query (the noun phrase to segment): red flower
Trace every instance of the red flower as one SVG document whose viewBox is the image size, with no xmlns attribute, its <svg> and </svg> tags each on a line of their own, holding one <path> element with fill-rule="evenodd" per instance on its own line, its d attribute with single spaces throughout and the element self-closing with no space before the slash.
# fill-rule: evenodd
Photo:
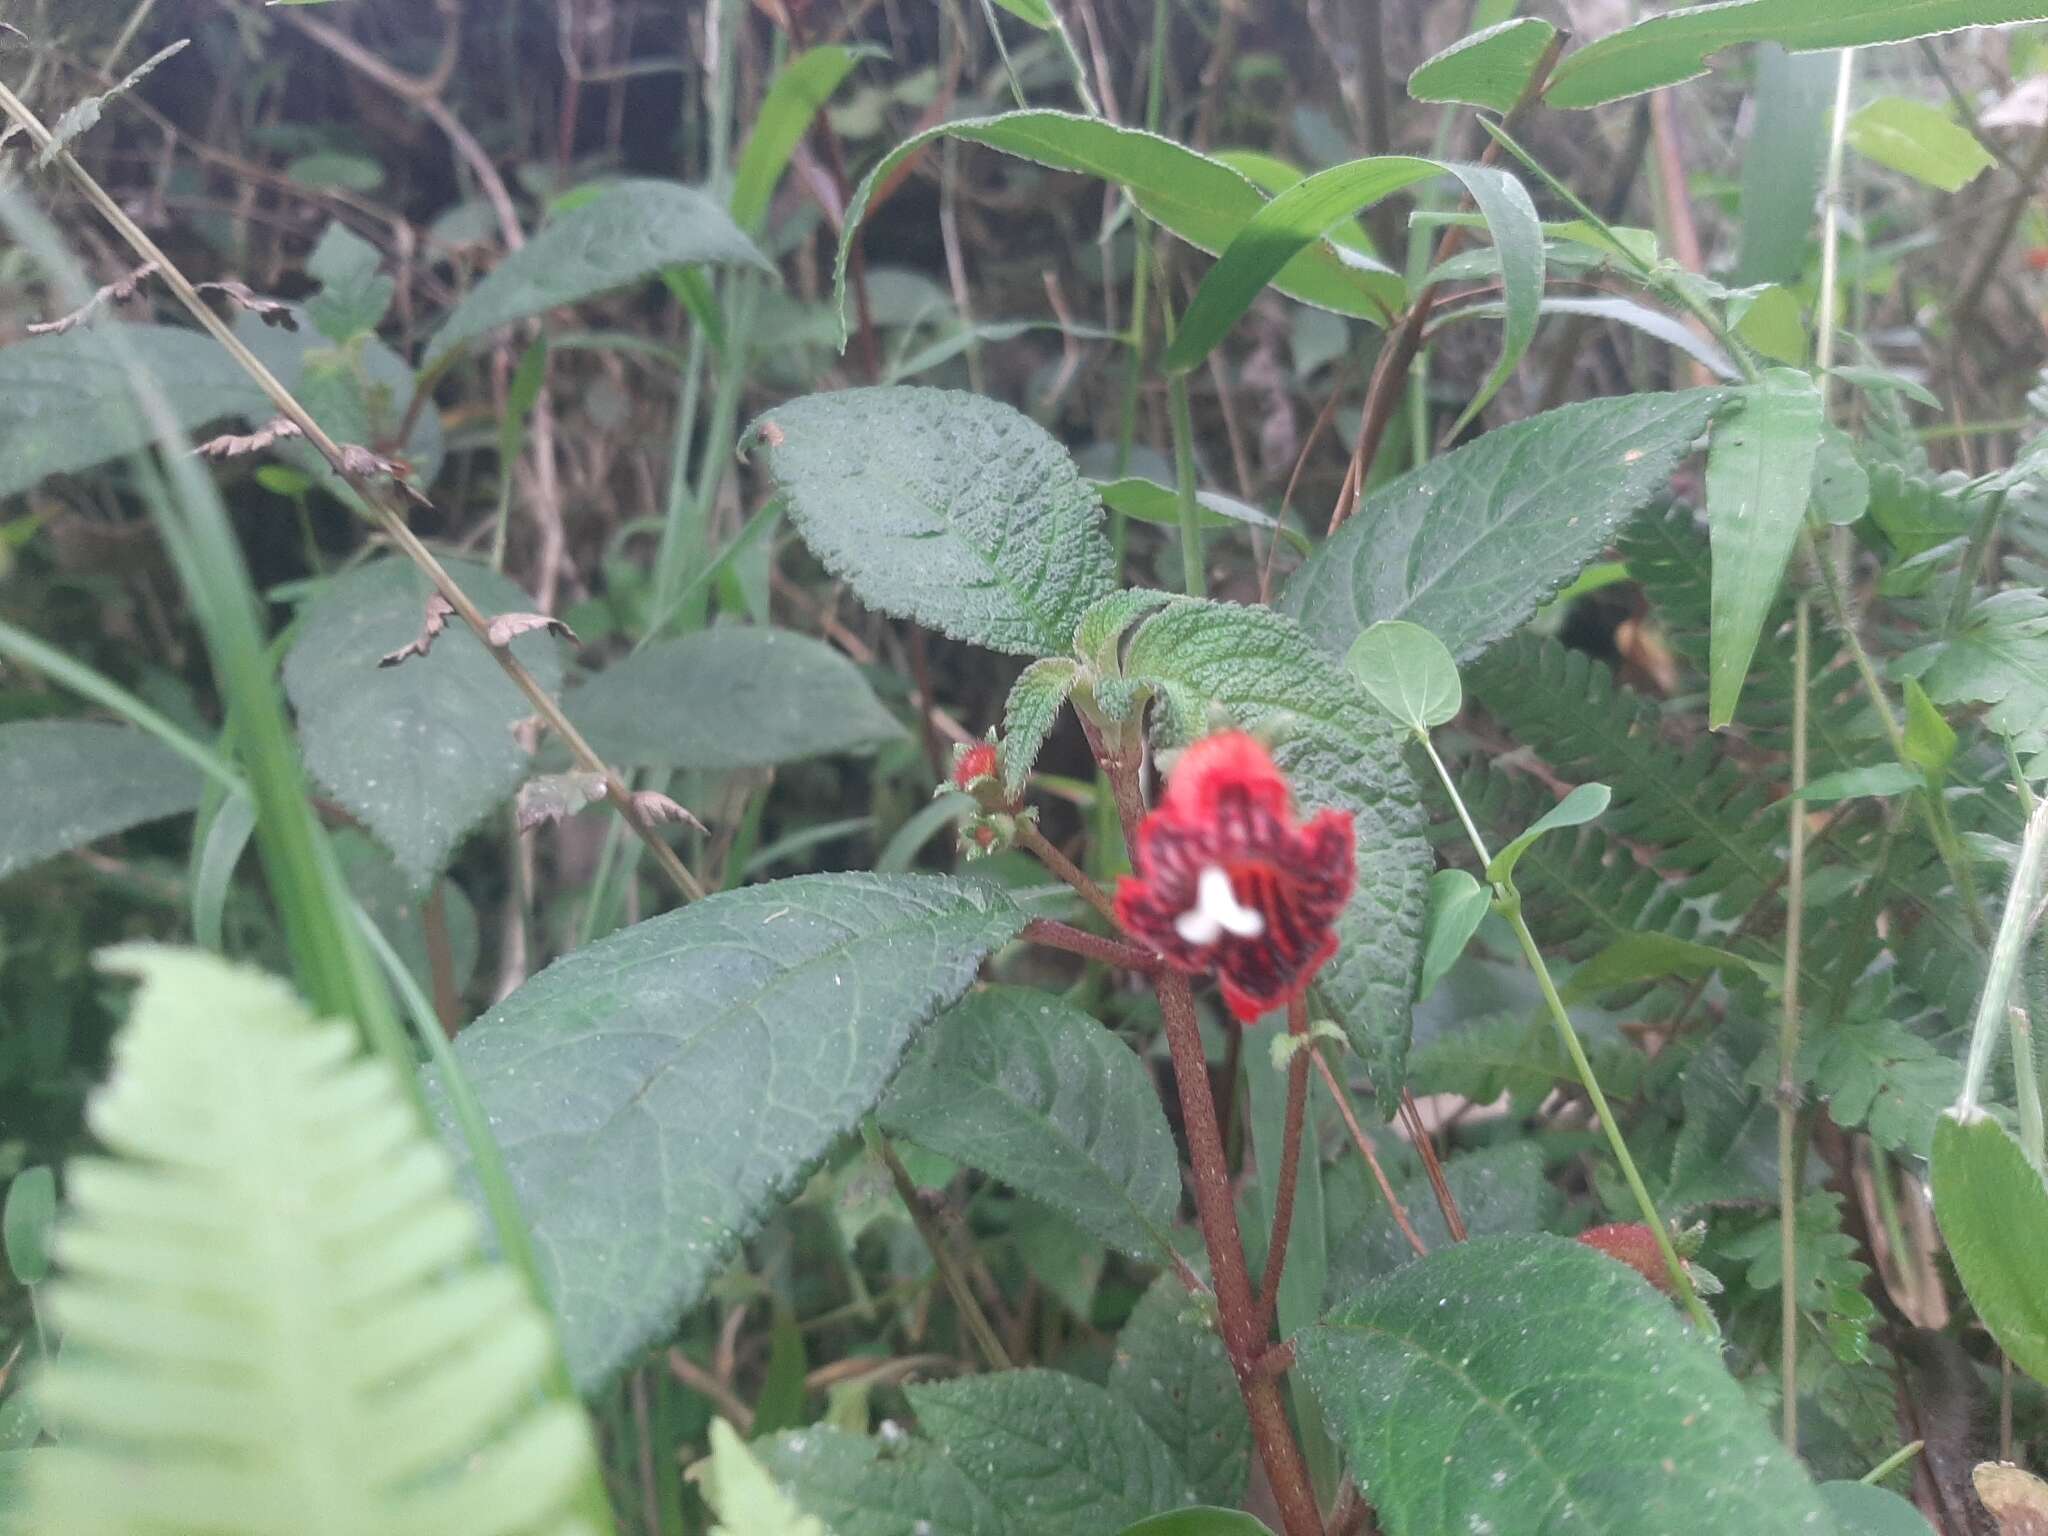
<svg viewBox="0 0 2048 1536">
<path fill-rule="evenodd" d="M 1640 1223 L 1613 1223 L 1592 1228 L 1580 1233 L 1576 1240 L 1634 1269 L 1653 1285 L 1668 1294 L 1676 1295 L 1674 1283 L 1654 1234 L 1648 1226 Z"/>
<path fill-rule="evenodd" d="M 1183 753 L 1161 801 L 1139 826 L 1135 876 L 1123 879 L 1116 894 L 1117 917 L 1133 937 L 1155 949 L 1174 969 L 1192 975 L 1218 972 L 1225 1001 L 1234 1017 L 1245 1024 L 1298 998 L 1338 945 L 1332 925 L 1353 887 L 1356 869 L 1352 815 L 1325 809 L 1304 824 L 1296 823 L 1290 788 L 1264 747 L 1249 735 L 1231 730 L 1204 738 Z"/>
<path fill-rule="evenodd" d="M 994 744 L 984 741 L 956 747 L 951 777 L 954 787 L 963 790 L 971 790 L 978 780 L 992 778 L 998 773 L 998 751 Z"/>
</svg>

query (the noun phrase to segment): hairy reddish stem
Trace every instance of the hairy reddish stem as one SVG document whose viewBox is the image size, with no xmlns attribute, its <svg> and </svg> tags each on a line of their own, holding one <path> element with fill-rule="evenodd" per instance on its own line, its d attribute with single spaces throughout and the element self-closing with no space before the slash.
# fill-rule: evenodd
<svg viewBox="0 0 2048 1536">
<path fill-rule="evenodd" d="M 1030 819 L 1019 817 L 1015 841 L 1073 889 L 1110 923 L 1117 924 L 1114 902 L 1101 887 L 1044 836 Z"/>
<path fill-rule="evenodd" d="M 1057 949 L 1148 975 L 1157 974 L 1162 968 L 1162 963 L 1156 955 L 1123 941 L 1102 937 L 1051 919 L 1032 919 L 1025 926 L 1021 935 L 1026 941 Z"/>
<path fill-rule="evenodd" d="M 1284 1119 L 1282 1160 L 1276 1187 L 1272 1227 L 1257 1309 L 1258 1331 L 1262 1338 L 1271 1331 L 1290 1238 L 1304 1132 L 1309 1067 L 1306 1058 L 1307 1015 L 1305 999 L 1297 998 L 1288 1006 L 1289 1035 L 1300 1042 L 1289 1064 L 1287 1096 Z"/>
<path fill-rule="evenodd" d="M 1403 1089 L 1401 1112 L 1410 1132 L 1411 1138 L 1423 1162 L 1427 1176 L 1453 1242 L 1461 1243 L 1467 1240 L 1468 1232 L 1428 1130 L 1422 1119 L 1419 1108 L 1411 1092 Z"/>
<path fill-rule="evenodd" d="M 1347 1095 L 1319 1051 L 1312 1046 L 1307 1050 L 1327 1086 L 1353 1140 L 1370 1171 L 1400 1231 L 1418 1257 L 1427 1257 L 1428 1249 L 1413 1226 L 1378 1158 L 1374 1145 L 1354 1114 Z"/>
</svg>

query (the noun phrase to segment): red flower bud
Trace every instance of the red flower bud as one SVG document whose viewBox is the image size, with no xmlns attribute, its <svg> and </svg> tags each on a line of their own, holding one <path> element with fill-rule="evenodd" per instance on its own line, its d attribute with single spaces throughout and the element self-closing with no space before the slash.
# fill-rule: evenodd
<svg viewBox="0 0 2048 1536">
<path fill-rule="evenodd" d="M 1653 1231 L 1643 1223 L 1613 1223 L 1592 1228 L 1580 1233 L 1576 1240 L 1634 1269 L 1652 1284 L 1669 1295 L 1677 1294 L 1672 1278 Z"/>
<path fill-rule="evenodd" d="M 1138 873 L 1121 881 L 1116 897 L 1117 916 L 1128 932 L 1186 975 L 1218 973 L 1225 1002 L 1236 1019 L 1247 1024 L 1299 997 L 1338 945 L 1333 925 L 1356 881 L 1354 827 L 1350 813 L 1327 809 L 1297 824 L 1290 788 L 1263 745 L 1244 732 L 1230 731 L 1204 738 L 1183 753 L 1160 803 L 1139 826 L 1135 863 Z"/>
<path fill-rule="evenodd" d="M 955 788 L 970 790 L 977 780 L 994 777 L 998 772 L 998 751 L 994 744 L 982 741 L 957 749 L 951 777 Z"/>
</svg>

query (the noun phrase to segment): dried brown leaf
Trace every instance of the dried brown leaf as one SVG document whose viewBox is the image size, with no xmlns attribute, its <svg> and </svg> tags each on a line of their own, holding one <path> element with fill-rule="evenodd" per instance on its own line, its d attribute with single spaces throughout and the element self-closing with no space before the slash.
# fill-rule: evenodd
<svg viewBox="0 0 2048 1536">
<path fill-rule="evenodd" d="M 126 303 L 134 298 L 142 283 L 158 270 L 158 262 L 151 261 L 135 269 L 116 281 L 99 288 L 87 302 L 76 310 L 53 321 L 26 325 L 26 332 L 31 335 L 54 335 L 66 333 L 82 325 L 104 305 Z"/>
<path fill-rule="evenodd" d="M 605 797 L 607 790 L 607 775 L 593 771 L 574 771 L 569 773 L 536 777 L 521 788 L 517 799 L 516 818 L 519 831 L 524 833 L 550 822 L 558 822 L 579 812 Z"/>
<path fill-rule="evenodd" d="M 547 630 L 574 644 L 578 642 L 573 630 L 560 619 L 540 613 L 510 613 L 498 615 L 489 622 L 486 636 L 488 643 L 495 648 L 505 647 L 518 636 L 536 630 Z"/>
<path fill-rule="evenodd" d="M 2000 1536 L 2048 1536 L 2048 1483 L 2010 1463 L 1982 1462 L 1974 1468 L 1973 1481 L 1979 1498 L 1998 1522 Z"/>
<path fill-rule="evenodd" d="M 636 814 L 644 821 L 650 824 L 681 822 L 701 832 L 709 830 L 699 818 L 686 808 L 666 795 L 655 791 L 641 791 L 631 794 L 631 804 Z"/>
<path fill-rule="evenodd" d="M 276 417 L 246 435 L 222 434 L 199 445 L 193 452 L 213 459 L 230 459 L 268 448 L 279 441 L 303 436 L 302 431 L 296 423 L 285 417 Z"/>
<path fill-rule="evenodd" d="M 289 305 L 283 302 L 258 295 L 245 284 L 235 280 L 217 280 L 196 285 L 200 292 L 217 292 L 225 296 L 239 308 L 257 316 L 267 325 L 295 332 L 298 328 L 298 322 Z"/>
<path fill-rule="evenodd" d="M 425 656 L 455 611 L 446 598 L 437 592 L 429 595 L 426 601 L 421 632 L 417 637 L 403 646 L 382 656 L 378 664 L 380 668 L 395 666 L 414 656 Z"/>
<path fill-rule="evenodd" d="M 422 505 L 430 505 L 429 498 L 411 482 L 412 466 L 402 458 L 384 456 L 359 444 L 338 444 L 338 467 L 344 475 L 360 479 L 389 477 L 411 498 Z"/>
</svg>

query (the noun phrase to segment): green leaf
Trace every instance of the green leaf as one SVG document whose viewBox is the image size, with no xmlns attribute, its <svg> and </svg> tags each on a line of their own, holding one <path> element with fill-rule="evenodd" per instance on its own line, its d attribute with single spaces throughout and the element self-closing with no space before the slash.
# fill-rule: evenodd
<svg viewBox="0 0 2048 1536">
<path fill-rule="evenodd" d="M 554 1347 L 547 1318 L 511 1269 L 481 1259 L 476 1216 L 460 1201 L 447 1155 L 426 1136 L 387 1063 L 360 1057 L 349 1025 L 316 1020 L 284 984 L 196 951 L 134 945 L 110 952 L 110 965 L 143 981 L 115 1050 L 115 1069 L 88 1112 L 94 1134 L 112 1154 L 70 1162 L 49 1313 L 67 1345 L 38 1381 L 37 1398 L 60 1445 L 33 1453 L 34 1530 L 125 1536 L 168 1530 L 258 1531 L 305 1527 L 311 1511 L 336 1531 L 563 1532 L 584 1527 L 570 1506 L 594 1474 L 593 1435 L 575 1403 L 539 1396 Z"/>
<path fill-rule="evenodd" d="M 1007 1536 L 1010 1528 L 988 1492 L 939 1449 L 920 1440 L 884 1448 L 879 1440 L 823 1424 L 758 1442 L 751 1449 L 803 1509 L 824 1519 L 832 1536 L 906 1536 L 924 1522 L 938 1536 Z"/>
<path fill-rule="evenodd" d="M 1005 705 L 1001 755 L 1003 791 L 1013 801 L 1023 795 L 1029 774 L 1066 701 L 1081 676 L 1081 664 L 1069 657 L 1046 657 L 1027 666 L 1013 685 Z"/>
<path fill-rule="evenodd" d="M 329 224 L 307 260 L 307 273 L 321 283 L 320 291 L 306 299 L 305 310 L 322 336 L 339 345 L 362 334 L 373 331 L 382 321 L 396 295 L 395 281 L 379 271 L 383 259 L 378 249 L 337 220 Z"/>
<path fill-rule="evenodd" d="M 16 1280 L 26 1287 L 40 1285 L 50 1273 L 50 1239 L 56 1211 L 55 1175 L 49 1166 L 38 1164 L 22 1169 L 8 1184 L 4 1207 L 0 1207 L 0 1247 Z"/>
<path fill-rule="evenodd" d="M 284 665 L 283 680 L 297 716 L 308 769 L 386 847 L 412 882 L 421 886 L 441 868 L 461 837 L 510 796 L 529 771 L 529 759 L 511 732 L 532 706 L 465 626 L 452 619 L 427 653 L 384 668 L 378 662 L 420 634 L 429 583 L 407 560 L 390 558 L 354 569 L 325 583 L 307 606 Z M 483 566 L 448 560 L 449 573 L 487 613 L 517 612 L 533 606 L 524 592 Z M 560 687 L 561 662 L 558 642 L 538 631 L 513 641 L 512 651 L 550 692 Z"/>
<path fill-rule="evenodd" d="M 1857 110 L 1846 126 L 1847 142 L 1876 162 L 1950 194 L 1958 191 L 1997 162 L 1970 132 L 1939 110 L 1920 101 L 1890 95 L 1872 101 Z"/>
<path fill-rule="evenodd" d="M 1398 619 L 1375 623 L 1355 640 L 1346 657 L 1346 667 L 1387 712 L 1422 734 L 1455 718 L 1462 706 L 1462 688 L 1455 663 L 1442 642 L 1420 625 Z"/>
<path fill-rule="evenodd" d="M 1732 381 L 1740 374 L 1723 350 L 1697 334 L 1686 323 L 1665 312 L 1630 299 L 1613 296 L 1593 297 L 1545 296 L 1537 307 L 1540 315 L 1575 315 L 1621 323 L 1685 353 L 1713 374 Z M 1502 317 L 1506 312 L 1504 304 L 1487 301 L 1467 304 L 1440 312 L 1442 319 Z"/>
<path fill-rule="evenodd" d="M 569 211 L 555 217 L 464 296 L 429 345 L 426 366 L 431 369 L 461 347 L 503 325 L 655 276 L 668 267 L 705 264 L 748 265 L 772 273 L 772 266 L 715 200 L 700 190 L 664 180 L 634 179 L 609 184 Z"/>
<path fill-rule="evenodd" d="M 1668 492 L 1669 476 L 1706 428 L 1713 408 L 1730 398 L 1724 389 L 1648 394 L 1579 403 L 1495 430 L 1375 492 L 1290 582 L 1282 604 L 1326 651 L 1342 655 L 1362 630 L 1381 620 L 1408 619 L 1435 634 L 1463 664 L 1524 624 L 1537 608 L 1599 554 L 1635 512 Z"/>
<path fill-rule="evenodd" d="M 1669 933 L 1641 932 L 1620 937 L 1577 967 L 1562 990 L 1562 998 L 1568 1003 L 1638 981 L 1673 976 L 1691 979 L 1725 968 L 1740 970 L 1761 968 L 1744 956 L 1723 948 L 1682 939 Z"/>
<path fill-rule="evenodd" d="M 1797 282 L 1804 273 L 1826 154 L 1838 61 L 1830 55 L 1793 55 L 1777 44 L 1765 44 L 1756 51 L 1752 122 L 1742 158 L 1739 245 L 1732 281 L 1738 285 Z"/>
<path fill-rule="evenodd" d="M 783 65 L 762 100 L 735 172 L 730 202 L 732 221 L 749 235 L 759 231 L 775 190 L 797 146 L 819 112 L 862 58 L 880 56 L 883 50 L 828 44 L 809 48 Z"/>
<path fill-rule="evenodd" d="M 869 606 L 994 650 L 1031 655 L 1067 654 L 1080 617 L 1116 584 L 1096 494 L 1061 445 L 1026 416 L 998 402 L 971 394 L 914 387 L 871 387 L 807 396 L 779 407 L 750 426 L 744 442 L 760 446 L 768 468 L 787 498 L 791 519 L 815 554 Z"/>
<path fill-rule="evenodd" d="M 1514 868 L 1527 848 L 1547 832 L 1586 824 L 1601 815 L 1611 801 L 1612 791 L 1605 784 L 1584 784 L 1576 787 L 1551 809 L 1494 855 L 1486 870 L 1488 883 L 1499 884 L 1511 879 Z"/>
<path fill-rule="evenodd" d="M 1194 1502 L 1196 1497 L 1168 1449 L 1133 1410 L 1099 1386 L 1049 1370 L 1029 1369 L 906 1388 L 922 1434 L 962 1467 L 972 1468 L 975 1484 L 1006 1514 L 1005 1529 L 1012 1536 L 1074 1536 L 1077 1532 L 1115 1530 L 1158 1511 Z"/>
<path fill-rule="evenodd" d="M 1909 677 L 1903 687 L 1906 704 L 1906 720 L 1903 744 L 1905 761 L 1938 778 L 1945 773 L 1957 750 L 1958 736 L 1934 705 L 1921 683 Z"/>
<path fill-rule="evenodd" d="M 1829 1103 L 1834 1120 L 1844 1128 L 1865 1127 L 1878 1146 L 1924 1158 L 1930 1157 L 1940 1112 L 1954 1100 L 1962 1085 L 1961 1065 L 1891 1018 L 1847 1021 L 1808 1045 L 1800 1068 L 1817 1095 Z"/>
<path fill-rule="evenodd" d="M 865 755 L 905 738 L 902 724 L 878 701 L 860 670 L 829 646 L 792 631 L 734 624 L 648 644 L 572 691 L 564 702 L 572 720 L 607 761 L 618 766 L 724 771 L 840 754 Z"/>
<path fill-rule="evenodd" d="M 1125 477 L 1119 480 L 1094 482 L 1101 500 L 1111 511 L 1155 525 L 1177 527 L 1180 521 L 1177 490 L 1142 477 Z M 1196 493 L 1199 505 L 1198 522 L 1204 528 L 1226 528 L 1236 525 L 1251 526 L 1284 538 L 1304 555 L 1310 550 L 1309 541 L 1297 531 L 1283 526 L 1269 514 L 1246 503 L 1218 493 L 1203 491 Z"/>
<path fill-rule="evenodd" d="M 1472 105 L 1505 114 L 1521 99 L 1542 57 L 1557 35 L 1555 26 L 1536 17 L 1513 18 L 1467 36 L 1431 57 L 1411 74 L 1406 89 L 1416 101 Z"/>
<path fill-rule="evenodd" d="M 1718 730 L 1731 722 L 1761 634 L 1764 618 L 1774 603 L 1811 495 L 1823 417 L 1820 394 L 1809 376 L 1790 369 L 1772 369 L 1760 384 L 1737 391 L 1734 408 L 1715 425 L 1707 463 L 1706 489 L 1713 567 L 1709 726 Z"/>
<path fill-rule="evenodd" d="M 1772 284 L 1751 292 L 1729 296 L 1728 318 L 1738 337 L 1769 359 L 1797 368 L 1806 366 L 1810 347 L 1799 299 L 1787 288 Z"/>
<path fill-rule="evenodd" d="M 1819 1484 L 1821 1501 L 1843 1536 L 1935 1536 L 1926 1519 L 1914 1505 L 1890 1490 L 1849 1481 L 1835 1481 Z"/>
<path fill-rule="evenodd" d="M 1056 24 L 1056 18 L 1049 5 L 1049 0 L 994 0 L 1003 10 L 1032 26 L 1041 30 L 1051 30 Z"/>
<path fill-rule="evenodd" d="M 1270 610 L 1183 600 L 1152 616 L 1134 635 L 1126 648 L 1125 671 L 1189 700 L 1211 702 L 1247 729 L 1265 734 L 1305 813 L 1328 806 L 1352 812 L 1356 822 L 1358 882 L 1338 927 L 1340 952 L 1318 975 L 1315 994 L 1361 1055 L 1388 1110 L 1398 1101 L 1419 961 L 1430 857 L 1422 837 L 1419 795 L 1401 757 L 1402 731 L 1373 705 L 1350 677 L 1319 653 L 1295 624 Z M 1170 708 L 1155 719 L 1155 731 L 1174 743 L 1206 732 L 1206 721 L 1182 719 Z"/>
<path fill-rule="evenodd" d="M 1110 1245 L 1139 1258 L 1157 1260 L 1167 1255 L 1181 1191 L 1178 1159 L 1151 1074 L 1127 1045 L 1088 1015 L 1045 992 L 991 986 L 978 991 L 935 1021 L 911 1052 L 878 1112 L 884 1129 L 1002 1180 Z"/>
<path fill-rule="evenodd" d="M 0 880 L 43 860 L 154 820 L 193 811 L 199 803 L 202 779 L 194 766 L 154 737 L 135 727 L 79 720 L 41 720 L 0 725 Z"/>
<path fill-rule="evenodd" d="M 1444 1175 L 1472 1237 L 1532 1233 L 1550 1228 L 1563 1215 L 1564 1199 L 1545 1176 L 1543 1148 L 1533 1140 L 1519 1140 L 1445 1158 Z M 1376 1203 L 1362 1225 L 1336 1246 L 1330 1265 L 1333 1293 L 1344 1297 L 1373 1280 L 1416 1262 L 1417 1256 L 1388 1211 Z M 1432 1252 L 1454 1245 L 1427 1174 L 1419 1169 L 1396 1183 L 1396 1192 L 1418 1235 Z M 1556 1074 L 1544 1078 L 1536 1096 L 1548 1091 Z M 1570 1078 L 1571 1066 L 1559 1059 L 1562 1077 Z"/>
<path fill-rule="evenodd" d="M 1270 1528 L 1257 1518 L 1241 1511 L 1210 1506 L 1202 1506 L 1163 1513 L 1125 1527 L 1119 1536 L 1273 1536 Z"/>
<path fill-rule="evenodd" d="M 1794 1238 L 1795 1295 L 1799 1308 L 1820 1318 L 1832 1350 L 1843 1363 L 1866 1362 L 1871 1358 L 1869 1333 L 1876 1316 L 1876 1307 L 1863 1290 L 1871 1275 L 1858 1256 L 1858 1241 L 1843 1229 L 1840 1194 L 1824 1190 L 1803 1195 L 1796 1210 Z M 1720 1246 L 1729 1259 L 1748 1261 L 1744 1283 L 1757 1292 L 1781 1291 L 1785 1284 L 1783 1220 L 1776 1214 Z"/>
<path fill-rule="evenodd" d="M 138 406 L 128 375 L 135 369 L 154 377 L 158 394 L 182 430 L 189 431 L 228 417 L 263 418 L 274 409 L 240 367 L 206 334 L 171 326 L 122 325 L 116 339 L 93 327 L 25 339 L 0 349 L 0 498 L 29 489 L 51 474 L 76 472 L 138 450 L 155 441 L 155 433 Z"/>
<path fill-rule="evenodd" d="M 1093 604 L 1075 629 L 1073 651 L 1083 663 L 1094 668 L 1101 676 L 1115 676 L 1121 669 L 1120 658 L 1122 637 L 1133 624 L 1160 609 L 1187 600 L 1177 594 L 1146 588 L 1135 588 L 1115 592 Z"/>
<path fill-rule="evenodd" d="M 1201 283 L 1162 362 L 1169 371 L 1184 371 L 1201 362 L 1263 290 L 1330 228 L 1407 186 L 1446 172 L 1462 182 L 1490 229 L 1501 266 L 1507 317 L 1499 363 L 1461 414 L 1454 432 L 1473 419 L 1511 374 L 1534 336 L 1545 271 L 1540 221 L 1524 187 L 1512 176 L 1498 169 L 1406 156 L 1378 156 L 1353 161 L 1311 175 L 1275 196 L 1245 224 Z"/>
<path fill-rule="evenodd" d="M 1629 1270 L 1579 1244 L 1548 1236 L 1476 1239 L 1436 1251 L 1372 1286 L 1297 1339 L 1297 1360 L 1337 1428 L 1388 1536 L 1457 1531 L 1542 1532 L 1564 1529 L 1629 1536 L 1656 1529 L 1724 1536 L 1830 1529 L 1813 1487 L 1795 1460 L 1778 1446 L 1708 1341 L 1695 1337 L 1667 1302 Z"/>
<path fill-rule="evenodd" d="M 1588 107 L 1688 80 L 1705 72 L 1708 56 L 1741 43 L 1770 40 L 1798 52 L 1901 41 L 1967 27 L 2044 19 L 2048 6 L 2039 0 L 1831 0 L 1823 6 L 1808 0 L 1724 0 L 1654 16 L 1611 33 L 1564 58 L 1544 96 L 1554 108 Z"/>
<path fill-rule="evenodd" d="M 1182 240 L 1212 255 L 1225 249 L 1266 202 L 1253 182 L 1231 167 L 1156 134 L 1118 127 L 1103 120 L 1054 111 L 1026 110 L 991 117 L 959 120 L 930 128 L 899 145 L 868 174 L 852 199 L 843 229 L 835 276 L 835 303 L 841 318 L 841 344 L 846 338 L 846 272 L 852 244 L 865 219 L 876 187 L 891 179 L 902 163 L 940 135 L 998 149 L 1049 168 L 1099 177 L 1125 189 L 1142 211 Z M 1274 286 L 1291 297 L 1345 314 L 1381 322 L 1405 302 L 1405 282 L 1384 263 L 1316 241 L 1294 255 L 1273 279 Z"/>
<path fill-rule="evenodd" d="M 1830 424 L 1824 426 L 1815 462 L 1812 498 L 1815 511 L 1824 521 L 1834 526 L 1849 526 L 1860 520 L 1869 508 L 1871 495 L 1870 476 L 1857 454 L 1855 441 L 1847 434 Z"/>
<path fill-rule="evenodd" d="M 571 1366 L 581 1384 L 594 1385 L 674 1322 L 773 1203 L 878 1100 L 918 1029 L 971 985 L 982 958 L 1020 932 L 1024 916 L 993 886 L 920 876 L 814 875 L 731 891 L 627 929 L 560 959 L 463 1032 L 456 1049 L 496 1129 L 554 1295 Z"/>
<path fill-rule="evenodd" d="M 1274 154 L 1252 149 L 1222 149 L 1210 151 L 1212 157 L 1244 175 L 1269 196 L 1283 191 L 1302 179 L 1306 173 L 1300 165 Z M 1371 236 L 1362 224 L 1354 220 L 1333 225 L 1324 235 L 1331 243 L 1370 257 L 1377 257 L 1377 252 Z M 1339 336 L 1349 335 L 1339 322 Z"/>
<path fill-rule="evenodd" d="M 714 1418 L 709 1427 L 710 1457 L 691 1471 L 719 1523 L 711 1529 L 710 1536 L 827 1536 L 827 1527 L 817 1516 L 803 1514 L 780 1488 L 726 1419 Z"/>
<path fill-rule="evenodd" d="M 1418 1003 L 1428 998 L 1439 981 L 1451 970 L 1490 909 L 1493 893 L 1462 869 L 1447 869 L 1432 875 L 1420 976 L 1415 997 Z"/>
<path fill-rule="evenodd" d="M 1954 634 L 1907 653 L 1892 665 L 1897 674 L 1918 680 L 1935 705 L 1989 704 L 1984 721 L 1995 731 L 2012 738 L 2021 751 L 2038 750 L 2048 738 L 2048 597 L 2038 590 L 2017 588 L 1992 594 L 1974 605 Z"/>
<path fill-rule="evenodd" d="M 1925 777 L 1902 763 L 1890 762 L 1862 768 L 1844 769 L 1812 779 L 1798 791 L 1796 797 L 1811 804 L 1832 804 L 1847 799 L 1867 796 L 1889 797 L 1925 787 Z"/>
<path fill-rule="evenodd" d="M 1125 1403 L 1170 1450 L 1199 1499 L 1227 1505 L 1241 1501 L 1249 1473 L 1253 1438 L 1240 1391 L 1214 1323 L 1176 1275 L 1167 1273 L 1154 1280 L 1119 1333 L 1106 1385 L 1110 1394 Z"/>
<path fill-rule="evenodd" d="M 2001 1125 L 1980 1113 L 1968 1123 L 1943 1114 L 1934 1133 L 1932 1185 L 1936 1216 L 1959 1277 L 1982 1322 L 2012 1361 L 2039 1382 L 2048 1382 L 2048 1289 L 2042 1285 L 2042 1256 L 2048 1253 L 2048 1190 L 2018 1142 Z"/>
<path fill-rule="evenodd" d="M 81 98 L 66 109 L 52 126 L 50 142 L 38 151 L 33 164 L 38 171 L 46 169 L 83 134 L 99 122 L 106 104 L 129 91 L 164 62 L 184 49 L 191 39 L 186 38 L 175 41 L 147 59 L 105 92 Z"/>
</svg>

